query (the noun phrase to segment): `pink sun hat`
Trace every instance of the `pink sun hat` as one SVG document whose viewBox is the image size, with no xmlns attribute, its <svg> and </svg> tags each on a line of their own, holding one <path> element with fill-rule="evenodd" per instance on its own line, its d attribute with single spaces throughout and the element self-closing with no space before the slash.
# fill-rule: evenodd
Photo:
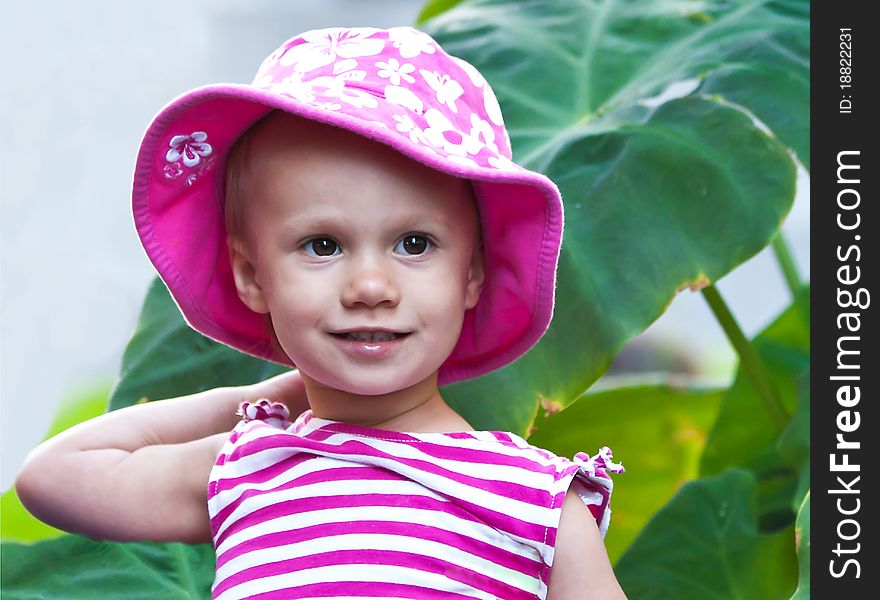
<svg viewBox="0 0 880 600">
<path fill-rule="evenodd" d="M 554 309 L 556 272 L 563 230 L 563 206 L 558 188 L 548 177 L 512 163 L 510 143 L 496 96 L 475 67 L 446 53 L 428 34 L 409 27 L 387 28 L 330 28 L 305 32 L 286 41 L 262 63 L 252 84 L 214 84 L 191 90 L 166 105 L 148 127 L 138 153 L 133 182 L 133 218 L 143 246 L 189 326 L 208 337 L 259 358 L 294 367 L 288 356 L 276 350 L 262 315 L 251 310 L 238 297 L 232 274 L 224 220 L 225 158 L 236 139 L 258 120 L 275 109 L 354 132 L 389 146 L 412 159 L 444 173 L 471 181 L 481 217 L 486 278 L 479 302 L 466 312 L 458 343 L 438 371 L 438 386 L 477 377 L 509 364 L 531 349 L 548 329 Z"/>
</svg>

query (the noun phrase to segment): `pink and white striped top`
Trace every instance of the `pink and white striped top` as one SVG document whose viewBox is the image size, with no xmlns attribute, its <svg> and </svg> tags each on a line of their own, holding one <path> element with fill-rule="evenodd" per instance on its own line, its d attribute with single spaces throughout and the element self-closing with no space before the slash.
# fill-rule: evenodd
<svg viewBox="0 0 880 600">
<path fill-rule="evenodd" d="M 623 472 L 606 446 L 594 458 L 579 452 L 572 461 L 531 445 L 515 434 L 497 431 L 438 433 L 410 433 L 376 429 L 318 418 L 307 409 L 291 424 L 285 405 L 264 400 L 240 405 L 243 419 L 234 427 L 209 476 L 208 506 L 217 564 L 212 599 L 370 598 L 502 598 L 506 600 L 545 598 L 564 497 L 572 481 L 605 536 L 610 518 L 611 472 Z"/>
</svg>

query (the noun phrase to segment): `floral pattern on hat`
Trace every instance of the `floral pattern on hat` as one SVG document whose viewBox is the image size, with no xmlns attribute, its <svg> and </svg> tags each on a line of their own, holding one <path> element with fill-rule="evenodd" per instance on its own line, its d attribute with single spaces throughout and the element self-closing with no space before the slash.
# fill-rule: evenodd
<svg viewBox="0 0 880 600">
<path fill-rule="evenodd" d="M 328 28 L 320 30 L 316 30 L 304 33 L 301 37 L 302 43 L 292 46 L 280 56 L 279 63 L 284 66 L 292 66 L 297 72 L 309 72 L 333 63 L 339 58 L 349 58 L 376 55 L 382 52 L 385 44 L 383 40 L 371 36 L 380 30 L 373 28 Z"/>
<path fill-rule="evenodd" d="M 399 86 L 402 79 L 411 84 L 415 83 L 415 78 L 409 74 L 415 71 L 415 66 L 409 63 L 405 63 L 401 64 L 396 58 L 390 57 L 387 62 L 378 61 L 374 65 L 379 68 L 377 75 L 383 78 L 388 78 L 390 83 L 395 86 Z"/>
<path fill-rule="evenodd" d="M 435 71 L 428 71 L 420 68 L 419 72 L 425 80 L 436 93 L 436 98 L 438 102 L 446 104 L 452 112 L 459 112 L 455 101 L 465 92 L 461 85 L 447 74 L 442 74 Z"/>
<path fill-rule="evenodd" d="M 289 40 L 263 61 L 252 85 L 300 104 L 378 124 L 425 151 L 464 166 L 511 171 L 522 170 L 510 158 L 510 141 L 503 123 L 500 106 L 491 88 L 478 70 L 464 60 L 447 55 L 428 34 L 409 27 L 397 27 L 386 30 L 371 28 L 337 28 L 310 31 Z M 192 184 L 201 172 L 198 165 L 214 151 L 204 130 L 172 135 L 163 174 L 168 179 L 176 179 L 190 168 L 187 184 Z"/>
<path fill-rule="evenodd" d="M 422 100 L 414 93 L 409 89 L 401 86 L 389 85 L 384 88 L 385 99 L 390 102 L 409 109 L 418 114 L 423 114 L 424 110 L 424 106 Z"/>
<path fill-rule="evenodd" d="M 350 115 L 371 123 L 383 123 L 386 128 L 398 132 L 410 143 L 416 143 L 452 161 L 485 168 L 508 170 L 519 168 L 510 162 L 510 142 L 503 125 L 500 108 L 492 90 L 478 70 L 464 60 L 445 54 L 428 34 L 409 27 L 396 27 L 386 30 L 367 28 L 331 28 L 309 32 L 287 42 L 263 62 L 253 85 L 321 109 Z"/>
<path fill-rule="evenodd" d="M 396 27 L 388 30 L 388 36 L 391 41 L 394 48 L 398 49 L 400 56 L 404 58 L 413 58 L 423 54 L 434 54 L 436 43 L 432 38 L 423 32 L 407 27 Z"/>
</svg>

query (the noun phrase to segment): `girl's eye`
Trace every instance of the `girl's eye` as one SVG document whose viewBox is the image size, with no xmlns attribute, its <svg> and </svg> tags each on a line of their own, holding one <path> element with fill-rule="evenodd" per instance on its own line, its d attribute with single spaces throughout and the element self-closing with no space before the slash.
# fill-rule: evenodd
<svg viewBox="0 0 880 600">
<path fill-rule="evenodd" d="M 338 245 L 332 239 L 324 237 L 319 238 L 315 238 L 305 243 L 304 247 L 309 255 L 308 250 L 313 250 L 315 254 L 312 256 L 317 256 L 321 257 L 326 256 L 332 256 L 338 248 Z"/>
<path fill-rule="evenodd" d="M 434 245 L 427 236 L 416 234 L 408 234 L 395 246 L 395 250 L 402 247 L 404 253 L 408 255 L 420 255 L 425 253 L 429 247 Z M 338 244 L 330 238 L 326 237 L 318 237 L 308 241 L 303 246 L 308 255 L 318 257 L 325 257 L 334 256 L 339 248 Z"/>
<path fill-rule="evenodd" d="M 407 254 L 412 255 L 418 255 L 423 254 L 431 243 L 429 239 L 424 235 L 412 234 L 408 234 L 399 242 L 395 249 L 402 245 Z"/>
</svg>

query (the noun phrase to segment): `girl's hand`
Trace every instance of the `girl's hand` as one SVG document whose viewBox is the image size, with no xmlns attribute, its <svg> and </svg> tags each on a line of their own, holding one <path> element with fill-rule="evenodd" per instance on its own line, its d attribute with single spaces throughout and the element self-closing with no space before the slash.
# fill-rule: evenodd
<svg viewBox="0 0 880 600">
<path fill-rule="evenodd" d="M 286 405 L 293 419 L 309 407 L 305 385 L 297 368 L 268 379 L 244 387 L 250 402 L 254 402 L 265 397 L 272 402 L 281 402 Z"/>
</svg>

